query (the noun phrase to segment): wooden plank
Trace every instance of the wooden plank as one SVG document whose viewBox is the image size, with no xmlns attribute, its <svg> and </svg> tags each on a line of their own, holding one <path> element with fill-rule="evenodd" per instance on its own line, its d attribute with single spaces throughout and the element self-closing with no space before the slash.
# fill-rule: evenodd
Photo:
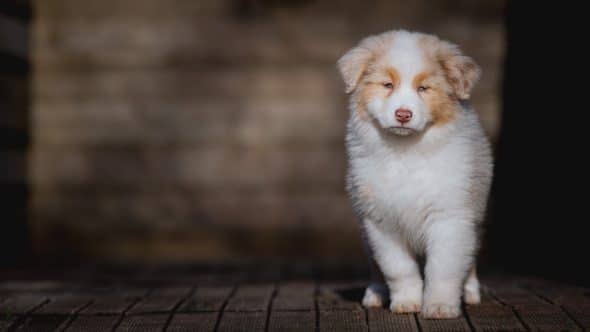
<svg viewBox="0 0 590 332">
<path fill-rule="evenodd" d="M 559 307 L 566 312 L 569 317 L 575 321 L 577 325 L 585 329 L 590 329 L 590 299 L 587 295 L 589 291 L 585 288 L 573 286 L 568 286 L 552 282 L 541 280 L 535 280 L 533 281 L 527 281 L 523 283 L 525 287 L 535 294 L 540 296 Z"/>
<path fill-rule="evenodd" d="M 329 284 L 321 284 L 317 300 L 319 311 L 337 311 L 341 310 L 348 311 L 364 311 L 360 303 L 363 289 L 361 284 L 355 283 L 333 283 Z"/>
<path fill-rule="evenodd" d="M 268 331 L 273 332 L 291 331 L 295 332 L 298 331 L 315 331 L 316 319 L 316 315 L 315 311 L 276 311 L 273 309 L 270 316 Z"/>
<path fill-rule="evenodd" d="M 549 281 L 541 280 L 524 280 L 522 283 L 522 287 L 528 291 L 547 300 L 552 303 L 559 305 L 563 305 L 567 304 L 579 306 L 590 306 L 590 298 L 586 294 L 590 294 L 590 290 L 586 288 L 561 284 Z"/>
<path fill-rule="evenodd" d="M 369 331 L 419 331 L 417 325 L 415 316 L 412 314 L 393 314 L 390 310 L 381 308 L 373 308 L 371 309 L 367 309 L 369 327 Z"/>
<path fill-rule="evenodd" d="M 503 304 L 498 301 L 490 294 L 490 290 L 486 285 L 482 285 L 481 290 L 481 303 L 477 305 L 466 305 L 464 309 L 464 315 L 468 316 L 469 320 L 476 331 L 526 331 L 512 308 Z"/>
<path fill-rule="evenodd" d="M 40 309 L 35 311 L 35 315 L 67 315 L 75 313 L 81 309 L 89 304 L 93 299 L 87 295 L 69 294 L 63 295 L 53 296 L 50 298 L 50 302 L 41 307 Z"/>
<path fill-rule="evenodd" d="M 178 313 L 174 315 L 166 331 L 169 332 L 193 332 L 191 331 L 200 332 L 209 332 L 214 330 L 219 313 L 215 312 L 195 312 L 191 313 Z"/>
<path fill-rule="evenodd" d="M 466 313 L 468 316 L 471 323 L 476 331 L 526 331 L 513 311 L 510 307 L 504 306 L 498 304 L 496 305 L 470 305 L 466 307 Z"/>
<path fill-rule="evenodd" d="M 121 318 L 121 317 L 117 315 L 79 315 L 73 320 L 69 326 L 65 331 L 68 332 L 111 332 Z"/>
<path fill-rule="evenodd" d="M 536 294 L 546 299 L 552 303 L 559 305 L 566 305 L 583 306 L 587 307 L 590 306 L 590 298 L 586 296 L 583 290 L 574 291 L 572 290 L 557 288 L 548 288 L 550 289 L 538 290 L 533 289 L 532 291 Z"/>
<path fill-rule="evenodd" d="M 116 288 L 107 287 L 106 289 L 102 289 L 93 293 L 93 302 L 78 313 L 88 315 L 94 315 L 98 314 L 103 315 L 115 315 L 123 313 L 133 305 L 148 294 L 148 289 L 133 287 L 114 287 Z M 114 276 L 115 279 L 119 280 L 122 278 Z"/>
<path fill-rule="evenodd" d="M 227 312 L 227 311 L 222 314 L 220 323 L 217 332 L 260 332 L 264 331 L 267 317 L 267 313 L 262 311 L 233 312 Z"/>
<path fill-rule="evenodd" d="M 577 324 L 558 306 L 551 304 L 537 296 L 535 294 L 516 285 L 509 285 L 495 284 L 491 290 L 492 294 L 499 300 L 515 309 L 518 315 L 522 320 L 528 329 L 537 330 L 544 330 L 548 331 L 566 329 L 574 331 L 580 330 Z"/>
<path fill-rule="evenodd" d="M 315 290 L 315 284 L 310 282 L 292 282 L 290 283 L 286 283 L 279 286 L 276 296 L 273 301 L 272 308 L 273 311 L 311 311 L 315 310 L 314 296 Z"/>
<path fill-rule="evenodd" d="M 41 294 L 19 294 L 15 295 L 12 295 L 5 300 L 2 304 L 3 311 L 9 314 L 23 314 L 27 313 L 36 308 L 48 302 L 48 296 Z"/>
<path fill-rule="evenodd" d="M 536 305 L 542 305 L 548 303 L 532 293 L 523 289 L 512 283 L 506 283 L 504 280 L 504 283 L 488 283 L 489 289 L 490 294 L 502 302 L 514 307 L 518 307 Z"/>
<path fill-rule="evenodd" d="M 167 312 L 171 311 L 185 299 L 190 293 L 192 289 L 188 287 L 171 287 L 165 288 L 158 289 L 131 308 L 128 313 L 131 314 L 149 313 L 162 312 Z"/>
<path fill-rule="evenodd" d="M 420 331 L 429 332 L 433 332 L 438 331 L 443 332 L 465 332 L 472 331 L 468 323 L 464 317 L 460 317 L 455 319 L 425 319 L 418 315 L 418 320 L 420 328 Z"/>
<path fill-rule="evenodd" d="M 120 332 L 158 332 L 162 331 L 170 315 L 168 314 L 155 314 L 153 315 L 137 315 L 129 316 L 125 317 L 121 323 L 115 331 Z"/>
<path fill-rule="evenodd" d="M 139 301 L 140 297 L 132 296 L 116 296 L 104 296 L 96 297 L 92 304 L 81 311 L 82 314 L 89 314 L 87 315 L 98 314 L 104 315 L 113 314 L 111 315 L 124 313 L 128 309 L 133 305 Z"/>
<path fill-rule="evenodd" d="M 32 316 L 26 317 L 22 324 L 15 331 L 24 332 L 51 332 L 57 329 L 61 325 L 68 320 L 69 317 L 64 315 L 42 315 L 36 316 Z"/>
<path fill-rule="evenodd" d="M 214 286 L 201 286 L 203 287 L 198 287 L 194 294 L 193 294 L 179 307 L 178 312 L 188 312 L 211 311 L 220 311 L 230 295 L 234 287 Z"/>
<path fill-rule="evenodd" d="M 579 306 L 571 304 L 565 304 L 561 306 L 575 321 L 578 325 L 582 327 L 586 330 L 590 330 L 590 306 Z"/>
<path fill-rule="evenodd" d="M 365 318 L 365 312 L 363 311 L 352 310 L 338 311 L 331 310 L 329 311 L 319 311 L 319 330 L 329 332 L 337 331 L 346 332 L 368 331 L 368 327 Z"/>
<path fill-rule="evenodd" d="M 567 315 L 561 308 L 547 304 L 548 305 L 540 305 L 520 306 L 516 308 L 518 314 L 529 329 L 537 331 L 554 331 L 558 330 L 577 331 L 581 330 L 575 322 L 567 316 Z"/>
<path fill-rule="evenodd" d="M 241 312 L 248 311 L 267 311 L 270 301 L 275 289 L 275 285 L 263 284 L 261 285 L 244 285 L 239 287 L 233 297 L 230 298 L 224 311 L 237 311 Z"/>
<path fill-rule="evenodd" d="M 3 331 L 8 331 L 10 327 L 14 325 L 18 321 L 19 317 L 14 315 L 7 314 L 5 315 L 1 315 L 0 318 L 0 331 L 5 332 Z"/>
</svg>

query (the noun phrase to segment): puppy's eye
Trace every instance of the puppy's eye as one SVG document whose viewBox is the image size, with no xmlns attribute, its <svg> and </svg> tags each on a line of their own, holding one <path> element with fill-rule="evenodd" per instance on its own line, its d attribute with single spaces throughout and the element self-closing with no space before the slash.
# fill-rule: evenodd
<svg viewBox="0 0 590 332">
<path fill-rule="evenodd" d="M 393 83 L 389 82 L 385 82 L 387 83 L 383 83 L 383 86 L 388 89 L 393 89 L 394 87 Z"/>
<path fill-rule="evenodd" d="M 418 92 L 425 92 L 431 88 L 427 86 L 419 86 L 418 88 Z"/>
</svg>

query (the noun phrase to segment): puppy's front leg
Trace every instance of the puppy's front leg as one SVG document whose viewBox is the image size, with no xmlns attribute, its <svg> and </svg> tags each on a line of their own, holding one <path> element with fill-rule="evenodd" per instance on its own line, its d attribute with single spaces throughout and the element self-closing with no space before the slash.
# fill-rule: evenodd
<svg viewBox="0 0 590 332">
<path fill-rule="evenodd" d="M 457 318 L 461 313 L 460 306 L 463 283 L 472 264 L 476 243 L 476 234 L 472 224 L 455 220 L 434 220 L 427 234 L 425 277 L 426 283 L 422 313 L 425 318 Z"/>
<path fill-rule="evenodd" d="M 394 312 L 398 313 L 419 312 L 421 307 L 423 284 L 418 265 L 415 259 L 408 249 L 404 242 L 395 234 L 385 233 L 376 227 L 372 220 L 364 220 L 365 226 L 368 239 L 373 250 L 374 258 L 378 264 L 389 289 L 391 302 L 390 309 Z"/>
</svg>

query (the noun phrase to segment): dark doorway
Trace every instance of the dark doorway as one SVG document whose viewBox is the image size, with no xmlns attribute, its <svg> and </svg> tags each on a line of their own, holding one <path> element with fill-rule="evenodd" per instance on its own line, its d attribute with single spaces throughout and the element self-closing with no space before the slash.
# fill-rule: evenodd
<svg viewBox="0 0 590 332">
<path fill-rule="evenodd" d="M 588 186 L 587 135 L 586 85 L 582 81 L 587 70 L 582 64 L 586 62 L 578 26 L 580 21 L 576 14 L 584 11 L 569 6 L 546 3 L 531 4 L 519 1 L 510 1 L 507 13 L 507 50 L 503 91 L 503 115 L 493 195 L 492 220 L 488 234 L 495 265 L 513 271 L 589 285 L 590 277 L 587 261 Z"/>
<path fill-rule="evenodd" d="M 0 5 L 0 194 L 3 209 L 1 217 L 0 246 L 0 263 L 11 264 L 24 262 L 28 256 L 29 250 L 27 223 L 27 204 L 29 192 L 27 182 L 27 153 L 29 145 L 29 111 L 30 99 L 29 95 L 30 79 L 29 44 L 28 35 L 31 16 L 31 9 L 29 3 L 25 1 L 3 1 Z"/>
</svg>

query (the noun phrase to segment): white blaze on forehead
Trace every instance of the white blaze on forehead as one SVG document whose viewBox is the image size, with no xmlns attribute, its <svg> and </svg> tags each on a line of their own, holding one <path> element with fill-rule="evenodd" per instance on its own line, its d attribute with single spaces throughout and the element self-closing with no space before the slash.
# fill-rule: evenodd
<svg viewBox="0 0 590 332">
<path fill-rule="evenodd" d="M 402 86 L 410 84 L 411 85 L 414 77 L 419 73 L 425 69 L 425 58 L 423 49 L 419 46 L 419 35 L 405 31 L 400 31 L 395 35 L 395 39 L 388 52 L 387 57 L 387 64 L 396 69 L 400 76 Z"/>
</svg>

